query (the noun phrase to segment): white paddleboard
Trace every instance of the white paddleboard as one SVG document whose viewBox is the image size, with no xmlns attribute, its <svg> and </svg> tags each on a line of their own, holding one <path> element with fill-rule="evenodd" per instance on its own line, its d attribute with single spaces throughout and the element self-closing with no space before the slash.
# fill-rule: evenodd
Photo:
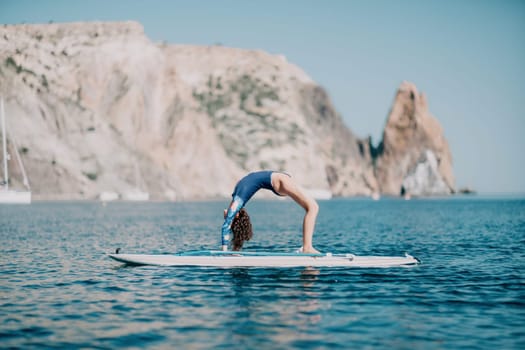
<svg viewBox="0 0 525 350">
<path fill-rule="evenodd" d="M 410 266 L 419 264 L 419 260 L 407 254 L 399 257 L 375 256 L 356 256 L 352 254 L 333 254 L 329 253 L 323 254 L 282 253 L 264 252 L 251 252 L 193 251 L 184 253 L 155 255 L 139 254 L 109 254 L 110 258 L 120 262 L 132 265 L 180 266 L 221 267 L 362 267 L 366 268 L 385 267 Z"/>
</svg>

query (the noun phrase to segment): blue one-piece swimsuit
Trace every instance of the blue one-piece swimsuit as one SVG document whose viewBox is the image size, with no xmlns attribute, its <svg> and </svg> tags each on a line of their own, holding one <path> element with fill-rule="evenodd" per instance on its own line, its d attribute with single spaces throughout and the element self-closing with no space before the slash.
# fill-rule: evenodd
<svg viewBox="0 0 525 350">
<path fill-rule="evenodd" d="M 225 220 L 221 230 L 222 244 L 223 246 L 228 245 L 230 239 L 232 222 L 237 213 L 241 210 L 248 201 L 258 190 L 263 189 L 270 190 L 276 194 L 279 195 L 273 188 L 271 181 L 271 176 L 274 171 L 260 171 L 256 172 L 253 172 L 247 175 L 238 182 L 232 195 L 233 200 L 227 212 Z"/>
</svg>

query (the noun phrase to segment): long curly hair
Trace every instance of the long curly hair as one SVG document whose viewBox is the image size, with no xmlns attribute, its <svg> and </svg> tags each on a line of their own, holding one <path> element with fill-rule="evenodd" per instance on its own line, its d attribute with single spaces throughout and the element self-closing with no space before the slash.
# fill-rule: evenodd
<svg viewBox="0 0 525 350">
<path fill-rule="evenodd" d="M 253 234 L 252 225 L 247 211 L 244 208 L 239 211 L 238 216 L 235 217 L 232 223 L 231 227 L 233 235 L 232 242 L 232 248 L 234 251 L 238 251 L 242 248 L 244 241 L 248 241 L 252 238 Z"/>
</svg>

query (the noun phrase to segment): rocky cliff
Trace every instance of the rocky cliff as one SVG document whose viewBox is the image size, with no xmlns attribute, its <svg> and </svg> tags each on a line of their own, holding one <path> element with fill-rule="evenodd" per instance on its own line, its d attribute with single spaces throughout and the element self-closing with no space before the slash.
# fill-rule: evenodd
<svg viewBox="0 0 525 350">
<path fill-rule="evenodd" d="M 149 192 L 154 199 L 228 197 L 236 181 L 247 172 L 266 168 L 289 171 L 305 188 L 328 190 L 339 196 L 365 195 L 380 192 L 398 195 L 402 186 L 409 191 L 422 188 L 421 194 L 449 192 L 453 185 L 449 153 L 445 141 L 434 141 L 434 134 L 443 134 L 434 118 L 428 117 L 419 95 L 402 103 L 396 100 L 386 128 L 382 145 L 377 150 L 365 139 L 359 139 L 344 124 L 324 90 L 304 72 L 281 56 L 270 55 L 264 52 L 213 46 L 205 47 L 155 44 L 145 36 L 141 25 L 134 22 L 119 23 L 84 23 L 4 26 L 0 28 L 0 93 L 4 98 L 10 136 L 17 139 L 36 198 L 95 198 L 103 191 L 127 192 L 139 187 Z M 435 172 L 419 181 L 418 165 L 428 163 Z M 15 187 L 20 178 L 19 169 L 12 163 L 12 180 Z M 396 122 L 416 129 L 400 134 Z M 407 95 L 403 85 L 398 97 Z M 437 165 L 432 166 L 432 154 Z"/>
<path fill-rule="evenodd" d="M 376 151 L 375 173 L 379 183 L 381 193 L 391 195 L 409 194 L 417 196 L 447 194 L 454 192 L 454 183 L 451 154 L 442 129 L 438 121 L 430 114 L 425 94 L 420 94 L 414 84 L 407 82 L 403 82 L 398 91 L 388 118 L 381 143 Z"/>
</svg>

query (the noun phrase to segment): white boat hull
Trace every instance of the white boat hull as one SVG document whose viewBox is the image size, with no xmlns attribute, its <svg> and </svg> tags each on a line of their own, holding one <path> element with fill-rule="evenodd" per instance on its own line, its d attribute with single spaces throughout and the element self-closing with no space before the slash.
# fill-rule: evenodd
<svg viewBox="0 0 525 350">
<path fill-rule="evenodd" d="M 99 200 L 104 202 L 108 201 L 112 201 L 120 199 L 118 194 L 119 193 L 106 191 L 99 194 Z"/>
<path fill-rule="evenodd" d="M 204 255 L 200 256 L 192 255 L 189 256 L 168 254 L 158 255 L 134 254 L 108 254 L 111 258 L 117 261 L 133 265 L 179 266 L 223 267 L 359 267 L 368 268 L 405 266 L 416 265 L 420 262 L 415 258 L 409 255 L 401 257 L 361 256 L 355 256 L 351 254 L 345 254 L 333 256 L 329 254 L 321 256 L 281 255 L 262 256 L 226 255 L 208 256 Z"/>
<path fill-rule="evenodd" d="M 31 192 L 25 191 L 2 190 L 0 190 L 0 203 L 5 204 L 30 204 L 31 202 Z"/>
<path fill-rule="evenodd" d="M 129 201 L 149 201 L 149 193 L 145 192 L 136 191 L 134 192 L 128 192 L 123 194 L 123 199 Z"/>
</svg>

